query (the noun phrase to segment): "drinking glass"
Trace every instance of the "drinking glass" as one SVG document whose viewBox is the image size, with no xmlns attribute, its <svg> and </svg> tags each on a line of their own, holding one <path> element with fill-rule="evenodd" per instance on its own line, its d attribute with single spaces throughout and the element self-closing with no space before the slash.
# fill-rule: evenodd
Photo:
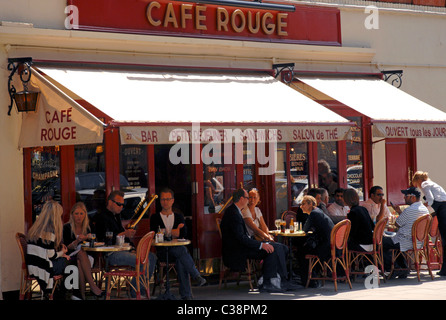
<svg viewBox="0 0 446 320">
<path fill-rule="evenodd" d="M 106 245 L 112 245 L 113 233 L 114 232 L 106 232 Z"/>
<path fill-rule="evenodd" d="M 280 230 L 281 219 L 276 219 L 275 222 L 275 224 L 277 231 L 281 231 Z"/>
<path fill-rule="evenodd" d="M 95 245 L 96 235 L 97 234 L 91 233 L 89 239 L 90 237 L 90 247 L 92 247 L 92 249 Z"/>
</svg>

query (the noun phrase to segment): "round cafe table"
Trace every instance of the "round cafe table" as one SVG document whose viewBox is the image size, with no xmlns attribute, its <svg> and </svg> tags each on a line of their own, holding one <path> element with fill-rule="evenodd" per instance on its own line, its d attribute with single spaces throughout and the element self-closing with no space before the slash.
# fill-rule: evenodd
<svg viewBox="0 0 446 320">
<path fill-rule="evenodd" d="M 272 234 L 276 236 L 280 236 L 288 238 L 298 237 L 305 237 L 306 233 L 303 231 L 294 231 L 293 233 L 289 232 L 282 232 L 278 230 L 270 230 L 269 234 Z M 290 255 L 289 260 L 289 271 L 288 280 L 291 280 L 292 276 L 292 240 L 288 239 L 288 243 Z"/>
<path fill-rule="evenodd" d="M 92 252 L 94 252 L 98 254 L 98 268 L 100 271 L 102 277 L 102 271 L 107 271 L 108 267 L 106 263 L 104 263 L 104 259 L 103 254 L 105 253 L 109 253 L 123 251 L 128 251 L 132 249 L 132 247 L 129 243 L 125 243 L 121 246 L 117 245 L 98 245 L 98 243 L 93 247 L 88 246 L 90 245 L 82 245 L 81 247 L 83 251 Z"/>
<path fill-rule="evenodd" d="M 191 241 L 187 239 L 173 239 L 170 241 L 158 242 L 152 243 L 153 246 L 158 247 L 165 247 L 166 249 L 166 265 L 168 269 L 169 264 L 168 259 L 168 253 L 169 247 L 190 245 Z M 157 298 L 159 300 L 176 300 L 175 296 L 170 292 L 169 273 L 167 269 L 166 275 L 165 293 Z"/>
</svg>

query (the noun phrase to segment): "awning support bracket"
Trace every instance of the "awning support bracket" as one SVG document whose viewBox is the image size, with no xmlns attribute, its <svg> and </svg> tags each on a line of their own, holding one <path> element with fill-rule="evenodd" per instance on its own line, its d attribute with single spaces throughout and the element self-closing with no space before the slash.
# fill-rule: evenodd
<svg viewBox="0 0 446 320">
<path fill-rule="evenodd" d="M 384 76 L 384 81 L 388 82 L 397 88 L 400 88 L 402 84 L 402 80 L 403 70 L 388 70 L 386 71 L 381 71 L 381 72 Z"/>
<path fill-rule="evenodd" d="M 277 80 L 277 78 L 283 71 L 282 79 L 284 82 L 288 84 L 292 82 L 294 78 L 294 68 L 295 64 L 293 63 L 284 63 L 280 64 L 273 64 L 272 67 L 275 71 L 275 77 Z"/>
</svg>

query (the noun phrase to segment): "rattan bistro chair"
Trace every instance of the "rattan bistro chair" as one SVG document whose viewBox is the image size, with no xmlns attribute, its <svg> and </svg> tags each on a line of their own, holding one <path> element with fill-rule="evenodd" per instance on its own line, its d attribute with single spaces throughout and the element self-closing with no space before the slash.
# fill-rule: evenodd
<svg viewBox="0 0 446 320">
<path fill-rule="evenodd" d="M 408 271 L 412 270 L 411 266 L 413 266 L 417 273 L 418 282 L 420 280 L 420 275 L 421 265 L 425 264 L 427 267 L 432 280 L 434 279 L 431 267 L 429 255 L 428 250 L 428 244 L 429 238 L 428 236 L 431 224 L 431 220 L 432 218 L 430 214 L 425 214 L 416 219 L 412 226 L 412 243 L 413 249 L 402 252 L 398 250 L 392 249 L 392 261 L 390 273 L 388 277 L 390 278 L 395 270 L 404 270 Z M 395 269 L 395 260 L 401 255 L 405 258 L 408 265 L 407 268 L 401 268 Z M 417 244 L 422 243 L 419 249 Z M 424 259 L 425 263 L 422 263 Z"/>
<path fill-rule="evenodd" d="M 351 223 L 349 219 L 344 219 L 335 225 L 332 230 L 330 238 L 331 248 L 331 258 L 327 261 L 323 261 L 316 255 L 306 255 L 306 259 L 309 259 L 308 279 L 305 287 L 309 287 L 310 280 L 322 280 L 325 284 L 325 280 L 332 280 L 334 283 L 334 288 L 337 292 L 337 280 L 346 280 L 348 283 L 351 290 L 352 286 L 349 275 L 350 277 L 348 257 L 347 241 L 350 233 Z M 322 270 L 322 275 L 319 277 L 313 277 L 312 274 L 315 267 L 320 266 Z M 345 273 L 346 274 L 338 279 L 337 272 L 338 266 L 342 267 Z M 336 254 L 339 249 L 341 253 L 338 255 Z M 331 275 L 327 272 L 330 271 Z"/>
<path fill-rule="evenodd" d="M 443 248 L 441 236 L 439 232 L 438 217 L 434 216 L 432 219 L 429 234 L 428 252 L 430 261 L 431 268 L 441 270 L 443 261 Z"/>
<path fill-rule="evenodd" d="M 104 272 L 104 276 L 107 280 L 106 297 L 108 301 L 110 298 L 112 289 L 116 286 L 120 286 L 122 278 L 125 281 L 128 287 L 132 287 L 136 292 L 136 299 L 141 300 L 141 284 L 145 287 L 148 300 L 150 297 L 150 293 L 148 273 L 149 265 L 149 255 L 155 232 L 151 231 L 144 236 L 138 243 L 136 254 L 136 263 L 135 268 L 115 266 L 110 266 L 110 271 Z M 136 278 L 136 285 L 134 286 L 131 282 L 132 278 Z M 143 265 L 142 272 L 140 266 Z"/>
<path fill-rule="evenodd" d="M 39 286 L 35 277 L 29 275 L 27 265 L 25 260 L 25 256 L 27 251 L 27 243 L 26 236 L 22 233 L 16 233 L 16 239 L 20 251 L 22 263 L 21 264 L 21 280 L 20 287 L 19 300 L 24 300 L 26 295 L 29 300 L 32 296 L 32 292 Z M 56 288 L 59 284 L 63 277 L 62 275 L 57 275 L 53 277 L 54 283 L 52 290 L 48 296 L 49 300 L 53 300 L 54 292 Z M 43 292 L 41 292 L 41 297 L 43 297 Z"/>
<path fill-rule="evenodd" d="M 360 265 L 366 263 L 371 264 L 377 267 L 381 272 L 384 282 L 386 281 L 384 271 L 383 250 L 383 246 L 382 244 L 384 231 L 388 221 L 387 216 L 376 223 L 373 234 L 373 247 L 371 251 L 359 251 L 349 250 L 349 255 L 350 273 L 354 275 L 359 274 L 365 274 L 364 270 L 360 270 Z M 378 278 L 378 284 L 379 282 L 379 276 Z"/>
</svg>

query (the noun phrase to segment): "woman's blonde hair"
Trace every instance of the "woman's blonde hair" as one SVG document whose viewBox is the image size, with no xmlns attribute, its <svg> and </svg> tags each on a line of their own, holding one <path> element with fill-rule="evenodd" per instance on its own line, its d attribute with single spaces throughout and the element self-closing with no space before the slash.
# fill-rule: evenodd
<svg viewBox="0 0 446 320">
<path fill-rule="evenodd" d="M 415 172 L 412 178 L 412 182 L 421 182 L 425 181 L 429 179 L 428 172 L 418 171 L 416 172 Z"/>
<path fill-rule="evenodd" d="M 85 204 L 82 202 L 76 202 L 71 209 L 70 214 L 69 223 L 71 227 L 71 231 L 73 235 L 75 230 L 74 213 L 77 209 L 81 209 L 85 213 L 85 217 L 83 221 L 82 220 L 81 233 L 84 235 L 88 234 L 90 230 L 89 221 L 87 210 Z"/>
<path fill-rule="evenodd" d="M 314 197 L 309 195 L 305 195 L 302 199 L 301 201 L 301 205 L 303 203 L 311 204 L 314 209 L 317 205 L 317 202 L 315 198 Z"/>
<path fill-rule="evenodd" d="M 252 193 L 257 195 L 259 199 L 258 203 L 256 204 L 260 204 L 261 200 L 260 202 L 260 195 L 259 191 L 255 188 L 252 188 L 248 193 L 248 195 Z"/>
<path fill-rule="evenodd" d="M 56 249 L 62 242 L 63 234 L 63 224 L 62 219 L 63 209 L 61 205 L 57 202 L 53 200 L 49 200 L 43 205 L 42 210 L 38 217 L 30 229 L 28 233 L 28 240 L 35 242 L 40 238 L 42 239 L 43 243 L 48 244 L 52 241 L 51 234 L 56 235 L 54 240 Z"/>
</svg>

